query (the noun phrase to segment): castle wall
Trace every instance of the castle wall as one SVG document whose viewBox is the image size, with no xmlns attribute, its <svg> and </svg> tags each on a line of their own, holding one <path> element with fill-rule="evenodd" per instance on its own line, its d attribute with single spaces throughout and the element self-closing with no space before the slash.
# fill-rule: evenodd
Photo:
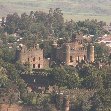
<svg viewBox="0 0 111 111">
<path fill-rule="evenodd" d="M 7 104 L 0 104 L 0 111 L 38 111 L 40 110 L 36 107 L 27 105 L 21 105 L 13 104 L 14 105 Z"/>
<path fill-rule="evenodd" d="M 19 59 L 22 64 L 29 64 L 31 69 L 40 69 L 44 68 L 44 61 L 43 54 L 43 50 L 37 48 L 33 48 L 27 49 L 26 47 L 22 47 L 22 50 L 21 48 Z"/>
<path fill-rule="evenodd" d="M 64 59 L 65 58 L 62 47 L 60 48 L 58 48 L 57 51 L 56 58 L 61 62 L 65 62 Z"/>
<path fill-rule="evenodd" d="M 57 54 L 56 55 L 57 59 L 61 60 L 59 61 L 65 63 L 67 65 L 74 65 L 72 66 L 78 65 L 76 64 L 82 60 L 86 60 L 87 58 L 87 48 L 85 48 L 81 43 L 75 42 L 71 42 L 73 43 L 68 43 L 63 45 L 62 47 L 58 48 L 57 49 Z"/>
<path fill-rule="evenodd" d="M 76 62 L 81 62 L 81 60 L 85 60 L 87 57 L 87 51 L 85 50 L 71 50 L 70 56 L 72 60 L 70 60 L 70 63 L 72 63 L 72 65 L 76 65 L 78 63 Z"/>
<path fill-rule="evenodd" d="M 44 59 L 44 63 L 43 64 L 45 69 L 48 68 L 49 68 L 50 64 L 50 60 L 46 59 Z"/>
</svg>

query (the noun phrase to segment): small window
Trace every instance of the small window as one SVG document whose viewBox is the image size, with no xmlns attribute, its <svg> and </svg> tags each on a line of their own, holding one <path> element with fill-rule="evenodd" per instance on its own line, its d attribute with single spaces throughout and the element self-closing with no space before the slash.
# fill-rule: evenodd
<svg viewBox="0 0 111 111">
<path fill-rule="evenodd" d="M 35 68 L 35 64 L 33 64 L 33 68 Z"/>
<path fill-rule="evenodd" d="M 86 60 L 86 56 L 84 54 L 84 60 Z"/>
<path fill-rule="evenodd" d="M 39 59 L 40 61 L 40 56 Z"/>
<path fill-rule="evenodd" d="M 34 56 L 33 61 L 35 61 L 35 57 Z"/>
<path fill-rule="evenodd" d="M 29 59 L 28 57 L 28 61 L 29 63 Z"/>
<path fill-rule="evenodd" d="M 38 68 L 40 68 L 40 64 L 38 64 Z"/>
<path fill-rule="evenodd" d="M 70 62 L 73 62 L 73 59 L 71 55 L 70 58 Z"/>
</svg>

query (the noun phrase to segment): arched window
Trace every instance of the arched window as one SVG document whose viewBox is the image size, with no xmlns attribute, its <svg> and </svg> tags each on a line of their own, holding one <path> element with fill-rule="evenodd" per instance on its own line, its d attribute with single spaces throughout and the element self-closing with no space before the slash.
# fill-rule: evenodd
<svg viewBox="0 0 111 111">
<path fill-rule="evenodd" d="M 40 68 L 40 64 L 38 64 L 38 68 Z"/>
<path fill-rule="evenodd" d="M 35 68 L 35 64 L 33 64 L 33 68 Z"/>
<path fill-rule="evenodd" d="M 33 61 L 35 61 L 35 57 L 34 56 Z"/>
<path fill-rule="evenodd" d="M 70 58 L 70 62 L 73 62 L 73 59 L 71 55 Z"/>
<path fill-rule="evenodd" d="M 84 55 L 84 60 L 86 60 L 86 55 Z"/>
</svg>

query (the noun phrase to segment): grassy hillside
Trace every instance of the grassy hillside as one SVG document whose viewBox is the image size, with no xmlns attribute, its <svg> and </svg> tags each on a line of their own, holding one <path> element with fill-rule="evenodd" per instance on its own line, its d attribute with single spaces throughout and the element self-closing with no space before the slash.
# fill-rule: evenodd
<svg viewBox="0 0 111 111">
<path fill-rule="evenodd" d="M 19 14 L 25 12 L 30 12 L 32 10 L 42 10 L 47 12 L 49 8 L 61 8 L 62 11 L 63 9 L 64 17 L 67 19 L 71 19 L 71 18 L 75 20 L 81 20 L 89 18 L 95 18 L 101 20 L 105 20 L 103 21 L 110 22 L 111 20 L 111 0 L 0 0 L 0 18 L 1 16 L 5 16 L 9 13 L 18 12 Z"/>
</svg>

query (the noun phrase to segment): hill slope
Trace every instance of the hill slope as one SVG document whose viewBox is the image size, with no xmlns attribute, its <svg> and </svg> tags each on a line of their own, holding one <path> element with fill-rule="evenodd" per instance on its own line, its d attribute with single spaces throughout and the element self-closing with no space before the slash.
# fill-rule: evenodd
<svg viewBox="0 0 111 111">
<path fill-rule="evenodd" d="M 106 22 L 106 19 L 110 19 L 111 17 L 111 0 L 3 0 L 5 1 L 1 0 L 0 1 L 0 16 L 5 16 L 9 13 L 18 12 L 19 14 L 25 12 L 30 12 L 32 10 L 39 10 L 48 11 L 49 8 L 56 8 L 60 7 L 63 12 L 66 18 L 74 18 L 73 16 L 83 18 L 86 17 L 91 18 L 89 17 L 97 18 L 101 20 L 101 19 L 105 19 Z M 80 18 L 76 18 L 78 19 Z"/>
</svg>

